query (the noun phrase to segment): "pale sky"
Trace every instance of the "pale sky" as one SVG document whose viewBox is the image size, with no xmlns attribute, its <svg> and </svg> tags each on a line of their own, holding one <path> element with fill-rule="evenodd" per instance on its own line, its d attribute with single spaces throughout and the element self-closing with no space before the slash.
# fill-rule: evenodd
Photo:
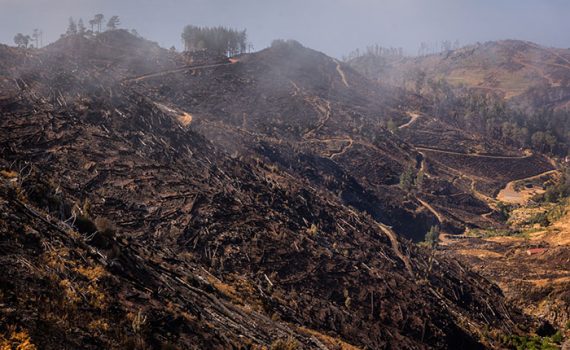
<svg viewBox="0 0 570 350">
<path fill-rule="evenodd" d="M 163 47 L 181 47 L 180 34 L 185 24 L 204 25 L 223 25 L 248 30 L 249 38 L 256 50 L 267 46 L 276 38 L 295 39 L 308 46 L 338 58 L 352 50 L 376 43 L 388 47 L 403 47 L 408 54 L 415 54 L 421 42 L 458 41 L 464 44 L 501 39 L 520 39 L 533 41 L 543 45 L 570 48 L 570 0 L 279 0 L 27 0 L 0 0 L 0 42 L 13 45 L 13 36 L 19 32 L 30 34 L 35 27 L 43 29 L 48 43 L 55 40 L 65 31 L 70 15 L 76 19 L 82 17 L 86 23 L 95 13 L 120 16 L 122 28 L 135 29 L 144 37 L 157 42 Z"/>
</svg>

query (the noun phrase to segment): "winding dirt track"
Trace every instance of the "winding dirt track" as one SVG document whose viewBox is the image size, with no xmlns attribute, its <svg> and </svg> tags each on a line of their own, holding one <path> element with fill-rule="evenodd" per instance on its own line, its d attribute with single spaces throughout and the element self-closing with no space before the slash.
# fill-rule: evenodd
<svg viewBox="0 0 570 350">
<path fill-rule="evenodd" d="M 490 155 L 476 154 L 472 154 L 443 150 L 433 148 L 417 146 L 415 148 L 418 150 L 430 152 L 447 154 L 464 156 L 469 157 L 485 158 L 496 159 L 525 159 L 532 158 L 533 154 L 522 156 L 498 156 Z"/>
<path fill-rule="evenodd" d="M 499 192 L 497 196 L 497 200 L 504 202 L 516 204 L 522 204 L 526 202 L 530 193 L 523 191 L 515 191 L 515 185 L 517 182 L 530 180 L 537 179 L 543 176 L 551 174 L 558 173 L 558 170 L 551 170 L 540 174 L 525 178 L 521 179 L 514 180 L 510 182 Z"/>
<path fill-rule="evenodd" d="M 340 76 L 342 81 L 347 88 L 351 87 L 350 86 L 346 77 L 346 75 L 342 69 L 340 62 L 337 60 L 335 60 L 336 64 L 336 69 Z"/>
<path fill-rule="evenodd" d="M 444 219 L 444 217 L 428 203 L 421 199 L 417 198 L 416 198 L 418 201 L 436 217 L 440 224 L 443 223 Z"/>
<path fill-rule="evenodd" d="M 225 63 L 215 64 L 196 66 L 186 66 L 169 70 L 158 72 L 151 73 L 136 77 L 130 78 L 123 80 L 124 83 L 137 82 L 146 79 L 161 76 L 175 73 L 179 72 L 196 70 L 212 68 L 223 66 L 231 65 L 237 63 L 237 61 L 233 61 Z"/>
<path fill-rule="evenodd" d="M 331 159 L 335 159 L 333 158 L 341 155 L 345 153 L 353 146 L 354 142 L 352 138 L 348 138 L 344 140 L 341 141 L 347 141 L 348 143 L 347 145 L 342 148 L 339 152 L 331 154 L 329 157 Z"/>
<path fill-rule="evenodd" d="M 399 126 L 398 129 L 401 129 L 406 128 L 413 124 L 421 115 L 417 113 L 413 112 L 408 112 L 408 114 L 411 118 L 408 122 L 404 124 Z"/>
<path fill-rule="evenodd" d="M 312 129 L 306 132 L 303 137 L 304 139 L 313 138 L 315 133 L 325 125 L 332 115 L 331 107 L 331 103 L 327 100 L 321 100 L 321 102 L 325 101 L 325 105 L 324 105 L 317 103 L 317 100 L 313 101 L 308 100 L 308 102 L 312 104 L 320 113 L 322 117 L 318 121 L 316 126 Z"/>
</svg>

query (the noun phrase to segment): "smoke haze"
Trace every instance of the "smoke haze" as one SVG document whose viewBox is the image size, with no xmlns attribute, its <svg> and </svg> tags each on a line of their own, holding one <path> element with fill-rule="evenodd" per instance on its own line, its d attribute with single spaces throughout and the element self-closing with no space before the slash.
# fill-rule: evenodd
<svg viewBox="0 0 570 350">
<path fill-rule="evenodd" d="M 421 42 L 434 43 L 443 40 L 458 41 L 462 44 L 502 39 L 518 39 L 534 41 L 540 44 L 565 48 L 570 47 L 570 22 L 566 19 L 570 10 L 570 2 L 562 0 L 504 0 L 500 1 L 482 0 L 293 0 L 286 1 L 258 0 L 166 0 L 159 1 L 137 0 L 0 0 L 0 42 L 13 45 L 13 36 L 19 32 L 30 35 L 34 28 L 43 29 L 45 36 L 44 43 L 53 42 L 66 30 L 69 17 L 82 18 L 86 24 L 95 13 L 104 13 L 107 19 L 112 15 L 120 16 L 121 28 L 136 29 L 143 37 L 156 41 L 164 47 L 175 46 L 181 48 L 180 34 L 186 23 L 203 26 L 223 25 L 238 28 L 247 28 L 250 40 L 256 49 L 265 48 L 275 38 L 295 39 L 310 47 L 339 58 L 353 49 L 376 43 L 388 47 L 403 47 L 406 53 L 415 54 Z"/>
</svg>

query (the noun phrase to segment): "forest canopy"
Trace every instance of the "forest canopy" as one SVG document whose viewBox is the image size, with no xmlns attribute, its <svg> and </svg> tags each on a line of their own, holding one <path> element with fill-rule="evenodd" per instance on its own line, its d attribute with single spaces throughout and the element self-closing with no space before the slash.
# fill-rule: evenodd
<svg viewBox="0 0 570 350">
<path fill-rule="evenodd" d="M 222 54 L 228 56 L 232 56 L 246 52 L 247 48 L 247 37 L 246 30 L 237 30 L 221 26 L 215 27 L 200 27 L 192 25 L 187 25 L 184 29 L 181 35 L 184 45 L 186 51 L 190 51 L 207 50 L 217 54 Z"/>
</svg>

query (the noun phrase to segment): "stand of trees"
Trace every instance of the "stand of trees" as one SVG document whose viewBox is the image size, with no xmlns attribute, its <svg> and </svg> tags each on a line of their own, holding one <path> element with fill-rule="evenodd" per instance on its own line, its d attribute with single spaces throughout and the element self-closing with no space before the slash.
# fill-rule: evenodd
<svg viewBox="0 0 570 350">
<path fill-rule="evenodd" d="M 358 49 L 351 52 L 347 55 L 342 57 L 344 61 L 350 61 L 359 58 L 366 57 L 370 57 L 390 59 L 397 59 L 405 56 L 403 48 L 399 47 L 398 48 L 392 47 L 383 47 L 377 44 L 368 46 L 364 50 Z M 459 41 L 452 42 L 448 40 L 442 40 L 444 41 L 431 43 L 422 42 L 418 49 L 418 56 L 422 56 L 447 52 L 453 50 L 459 49 L 461 47 Z"/>
<path fill-rule="evenodd" d="M 69 23 L 65 35 L 70 36 L 79 34 L 80 35 L 92 35 L 96 33 L 100 33 L 102 26 L 104 18 L 105 18 L 103 14 L 96 14 L 93 19 L 88 21 L 91 30 L 87 30 L 87 29 L 82 18 L 81 18 L 76 22 L 71 16 L 69 19 Z M 118 16 L 111 16 L 106 25 L 108 31 L 117 29 L 120 24 L 120 20 Z"/>
<path fill-rule="evenodd" d="M 422 190 L 424 185 L 424 174 L 422 170 L 421 170 L 416 173 L 413 167 L 407 167 L 400 176 L 400 181 L 399 185 L 406 193 L 411 193 Z"/>
<path fill-rule="evenodd" d="M 347 55 L 342 57 L 344 62 L 349 61 L 358 58 L 369 56 L 380 58 L 400 58 L 404 56 L 403 48 L 384 47 L 377 44 L 375 45 L 368 46 L 363 50 L 357 49 L 351 52 Z"/>
<path fill-rule="evenodd" d="M 29 35 L 25 35 L 21 33 L 19 33 L 15 35 L 14 39 L 14 43 L 19 47 L 24 48 L 28 48 L 28 46 L 31 40 L 31 38 Z"/>
<path fill-rule="evenodd" d="M 433 100 L 434 113 L 467 130 L 475 130 L 492 138 L 499 139 L 508 144 L 519 148 L 527 147 L 540 152 L 547 153 L 563 157 L 569 155 L 570 149 L 570 111 L 560 110 L 554 110 L 550 108 L 529 110 L 520 110 L 509 106 L 503 99 L 492 95 L 477 93 L 466 88 L 462 90 L 453 88 L 443 80 L 427 80 L 423 85 L 422 92 Z"/>
<path fill-rule="evenodd" d="M 34 29 L 32 35 L 25 35 L 21 33 L 17 33 L 14 38 L 14 42 L 18 47 L 25 48 L 32 47 L 39 48 L 43 46 L 43 31 L 39 29 Z M 33 42 L 36 45 L 32 45 Z"/>
<path fill-rule="evenodd" d="M 247 37 L 246 30 L 240 31 L 220 26 L 218 27 L 201 27 L 189 25 L 184 28 L 181 35 L 184 45 L 185 51 L 207 50 L 217 54 L 221 54 L 231 56 L 246 52 L 247 48 Z"/>
<path fill-rule="evenodd" d="M 432 54 L 444 53 L 453 50 L 458 50 L 461 46 L 459 40 L 455 40 L 453 43 L 449 40 L 444 40 L 440 42 L 429 43 L 423 42 L 419 45 L 418 52 L 418 56 L 424 56 Z"/>
</svg>

